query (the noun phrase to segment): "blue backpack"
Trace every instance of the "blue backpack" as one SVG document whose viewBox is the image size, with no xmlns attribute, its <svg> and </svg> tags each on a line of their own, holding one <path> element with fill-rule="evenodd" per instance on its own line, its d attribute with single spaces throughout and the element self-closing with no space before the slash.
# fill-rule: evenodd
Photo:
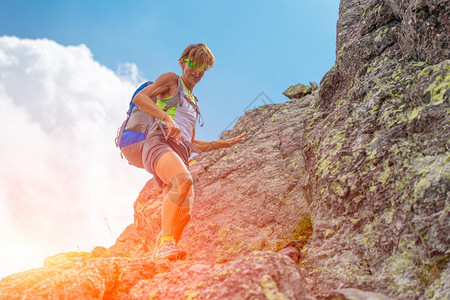
<svg viewBox="0 0 450 300">
<path fill-rule="evenodd" d="M 134 97 L 143 89 L 154 82 L 149 81 L 142 84 L 134 93 L 131 99 L 126 119 L 118 130 L 117 136 L 115 140 L 116 146 L 120 148 L 122 158 L 125 157 L 130 164 L 139 168 L 144 168 L 142 157 L 143 148 L 147 135 L 152 133 L 160 127 L 165 136 L 165 132 L 162 128 L 162 124 L 160 120 L 153 117 L 141 110 L 133 102 Z M 182 96 L 183 94 L 183 87 L 179 78 L 178 81 L 178 87 L 176 92 L 163 109 L 165 112 L 170 108 L 176 105 Z M 187 147 L 196 152 L 201 153 L 198 149 L 188 141 L 183 141 Z M 199 114 L 198 106 L 196 108 Z"/>
</svg>

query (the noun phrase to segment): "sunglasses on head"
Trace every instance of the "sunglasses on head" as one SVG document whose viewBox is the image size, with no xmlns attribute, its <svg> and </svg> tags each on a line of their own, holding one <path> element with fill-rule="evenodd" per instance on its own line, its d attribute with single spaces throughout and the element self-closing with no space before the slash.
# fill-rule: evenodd
<svg viewBox="0 0 450 300">
<path fill-rule="evenodd" d="M 191 59 L 189 59 L 185 58 L 184 61 L 187 62 L 188 62 L 188 66 L 191 68 L 196 69 L 200 67 L 201 68 L 203 68 L 202 71 L 205 72 L 209 70 L 211 68 L 207 66 L 206 67 L 200 66 L 194 61 Z"/>
</svg>

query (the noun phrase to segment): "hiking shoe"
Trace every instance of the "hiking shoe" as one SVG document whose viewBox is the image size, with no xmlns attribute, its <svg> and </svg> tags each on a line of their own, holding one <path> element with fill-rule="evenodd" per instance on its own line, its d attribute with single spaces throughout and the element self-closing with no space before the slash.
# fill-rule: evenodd
<svg viewBox="0 0 450 300">
<path fill-rule="evenodd" d="M 166 241 L 156 252 L 155 254 L 155 258 L 164 259 L 175 260 L 179 260 L 183 259 L 186 255 L 186 251 L 177 247 L 176 247 L 174 243 L 170 241 Z"/>
</svg>

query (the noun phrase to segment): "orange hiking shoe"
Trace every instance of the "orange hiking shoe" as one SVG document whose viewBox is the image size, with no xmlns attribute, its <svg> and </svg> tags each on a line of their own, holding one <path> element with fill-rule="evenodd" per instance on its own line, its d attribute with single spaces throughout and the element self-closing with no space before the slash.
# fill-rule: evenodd
<svg viewBox="0 0 450 300">
<path fill-rule="evenodd" d="M 186 255 L 186 251 L 177 247 L 176 247 L 174 243 L 170 241 L 166 241 L 156 252 L 155 254 L 155 258 L 173 260 L 179 260 L 184 259 Z"/>
</svg>

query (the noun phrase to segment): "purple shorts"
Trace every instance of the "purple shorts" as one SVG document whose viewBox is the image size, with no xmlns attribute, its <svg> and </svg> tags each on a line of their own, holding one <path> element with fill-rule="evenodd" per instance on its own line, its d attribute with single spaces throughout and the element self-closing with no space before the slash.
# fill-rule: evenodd
<svg viewBox="0 0 450 300">
<path fill-rule="evenodd" d="M 181 159 L 189 171 L 189 160 L 190 154 L 188 149 L 182 144 L 177 144 L 174 140 L 170 138 L 166 140 L 162 132 L 158 131 L 153 133 L 146 138 L 143 149 L 142 156 L 144 167 L 149 173 L 153 174 L 153 177 L 159 186 L 163 189 L 168 185 L 160 179 L 156 173 L 156 165 L 159 160 L 163 154 L 170 151 L 176 153 Z"/>
</svg>

